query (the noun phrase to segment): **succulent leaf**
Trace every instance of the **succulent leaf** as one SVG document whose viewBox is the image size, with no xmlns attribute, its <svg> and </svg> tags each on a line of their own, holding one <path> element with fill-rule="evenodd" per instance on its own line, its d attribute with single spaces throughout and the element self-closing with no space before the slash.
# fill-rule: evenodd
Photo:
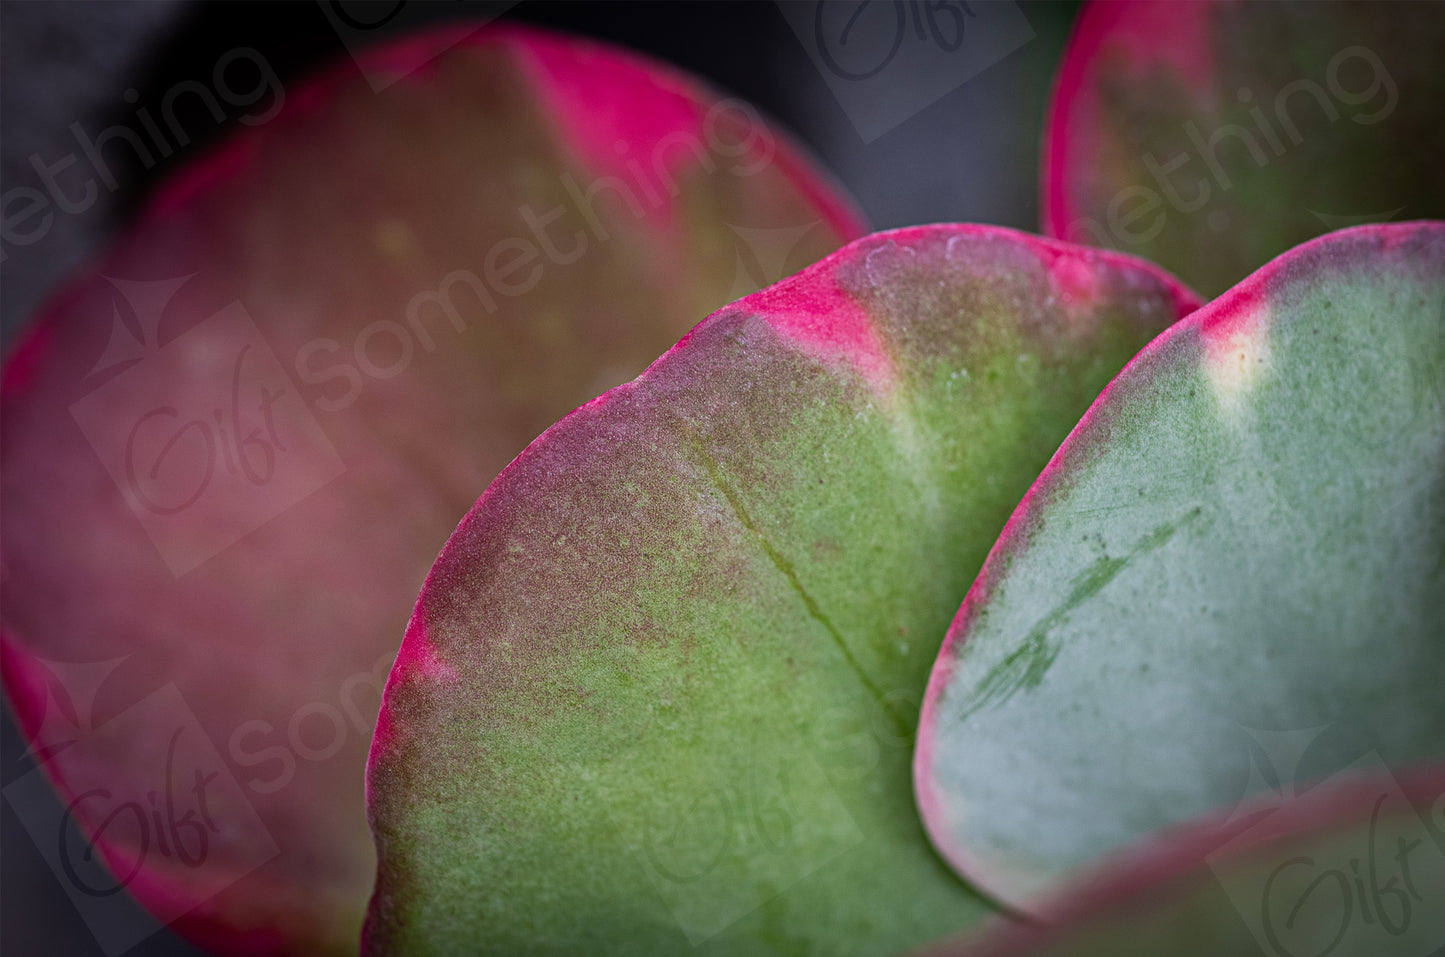
<svg viewBox="0 0 1445 957">
<path fill-rule="evenodd" d="M 956 870 L 993 898 L 1027 911 L 1069 872 L 1144 836 L 1273 787 L 1306 785 L 1373 753 L 1391 769 L 1445 756 L 1445 631 L 1445 223 L 1357 226 L 1294 249 L 1159 337 L 1109 385 L 1021 503 L 965 600 L 939 654 L 923 709 L 915 767 L 918 799 L 930 837 Z"/>
<path fill-rule="evenodd" d="M 518 457 L 479 500 L 431 570 L 390 678 L 369 766 L 369 805 L 381 863 L 365 941 L 366 953 L 880 953 L 921 944 L 989 912 L 931 853 L 914 810 L 908 770 L 920 692 L 948 620 L 1010 510 L 1096 392 L 1146 340 L 1196 305 L 1193 296 L 1148 264 L 990 227 L 933 225 L 863 238 L 812 268 L 716 312 L 640 376 L 563 419 Z"/>
<path fill-rule="evenodd" d="M 590 42 L 499 26 L 428 33 L 362 55 L 366 75 L 396 78 L 377 93 L 351 62 L 286 92 L 281 110 L 178 176 L 99 264 L 56 297 L 6 362 L 3 383 L 3 643 L 5 688 L 21 724 L 85 834 L 95 836 L 113 875 L 85 877 L 106 889 L 121 883 L 161 920 L 221 953 L 354 953 L 376 866 L 364 812 L 364 767 L 382 687 L 425 573 L 460 517 L 507 462 L 557 417 L 638 372 L 710 310 L 818 259 L 861 232 L 852 209 L 745 104 L 720 98 L 677 72 Z M 130 809 L 160 808 L 173 794 L 174 819 L 189 837 L 183 855 Z M 193 795 L 191 769 L 206 781 Z"/>
<path fill-rule="evenodd" d="M 1445 180 L 1438 168 L 1445 143 L 1445 73 L 1438 68 L 1439 50 L 1445 46 L 1445 3 L 1285 3 L 1113 0 L 1085 6 L 1060 68 L 1046 132 L 1043 180 L 1044 230 L 1064 240 L 1097 244 L 1157 261 L 1207 296 L 1218 296 L 1272 258 L 1325 232 L 1360 223 L 1445 217 Z"/>
<path fill-rule="evenodd" d="M 1036 923 L 1001 919 L 974 934 L 933 945 L 913 957 L 1213 957 L 1265 957 L 1284 954 L 1325 954 L 1352 957 L 1438 953 L 1437 946 L 1445 937 L 1445 913 L 1438 905 L 1445 897 L 1445 765 L 1390 772 L 1377 768 L 1314 787 L 1300 795 L 1274 796 L 1173 829 L 1069 881 Z"/>
</svg>

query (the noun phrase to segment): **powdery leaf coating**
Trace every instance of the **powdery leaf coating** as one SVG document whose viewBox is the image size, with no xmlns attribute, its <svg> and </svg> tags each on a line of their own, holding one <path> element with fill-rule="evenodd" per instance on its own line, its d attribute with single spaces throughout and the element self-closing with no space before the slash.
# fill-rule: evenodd
<svg viewBox="0 0 1445 957">
<path fill-rule="evenodd" d="M 364 766 L 383 683 L 427 568 L 476 496 L 520 449 L 560 415 L 635 374 L 716 306 L 812 262 L 861 232 L 857 216 L 746 104 L 719 99 L 678 73 L 589 42 L 496 26 L 425 34 L 367 54 L 367 72 L 399 77 L 376 94 L 352 62 L 284 94 L 284 108 L 169 184 L 141 220 L 91 271 L 57 296 L 7 361 L 3 377 L 3 649 L 8 699 L 85 834 L 95 834 L 116 878 L 163 921 L 220 953 L 354 953 L 376 865 L 363 807 Z M 190 842 L 179 855 L 142 813 L 163 808 Z"/>
<path fill-rule="evenodd" d="M 1060 68 L 1046 132 L 1042 202 L 1045 233 L 1073 242 L 1094 243 L 1157 261 L 1208 296 L 1218 296 L 1275 256 L 1326 231 L 1368 222 L 1445 217 L 1445 181 L 1437 167 L 1445 146 L 1445 77 L 1437 63 L 1445 41 L 1445 3 L 1375 3 L 1110 0 L 1084 7 Z"/>
<path fill-rule="evenodd" d="M 1293 250 L 1152 342 L 1100 396 L 1019 506 L 960 609 L 930 678 L 914 765 L 919 805 L 934 845 L 959 873 L 993 898 L 1026 911 L 1072 870 L 1141 837 L 1265 789 L 1250 755 L 1263 747 L 1280 778 L 1299 785 L 1342 770 L 1369 752 L 1391 768 L 1437 759 L 1445 752 L 1445 701 L 1438 692 L 1445 669 L 1445 484 L 1445 223 L 1368 226 L 1337 232 Z"/>
<path fill-rule="evenodd" d="M 1203 957 L 1325 953 L 1346 957 L 1437 953 L 1445 934 L 1445 914 L 1438 905 L 1445 896 L 1445 766 L 1435 765 L 1389 774 L 1376 769 L 1311 788 L 1303 794 L 1278 794 L 1167 832 L 1070 881 L 1035 924 L 1001 918 L 975 934 L 930 946 L 913 957 Z"/>
<path fill-rule="evenodd" d="M 368 800 L 381 863 L 364 945 L 366 953 L 882 953 L 916 945 L 969 924 L 989 911 L 932 854 L 913 810 L 908 769 L 920 692 L 948 619 L 1013 505 L 1097 391 L 1148 338 L 1196 305 L 1193 296 L 1148 264 L 987 226 L 926 226 L 860 240 L 800 274 L 714 313 L 640 377 L 568 416 L 532 444 L 493 484 L 458 529 L 430 574 L 390 678 L 369 766 Z"/>
</svg>

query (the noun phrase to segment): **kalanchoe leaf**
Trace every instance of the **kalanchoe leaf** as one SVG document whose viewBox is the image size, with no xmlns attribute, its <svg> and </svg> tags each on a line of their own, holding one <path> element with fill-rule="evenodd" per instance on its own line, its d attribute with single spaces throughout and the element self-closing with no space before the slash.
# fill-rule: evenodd
<svg viewBox="0 0 1445 957">
<path fill-rule="evenodd" d="M 1434 954 L 1445 937 L 1445 858 L 1445 765 L 1389 773 L 1378 769 L 1316 786 L 1300 794 L 1280 794 L 1184 826 L 1151 839 L 1088 874 L 1077 876 L 1048 906 L 1037 924 L 1001 919 L 986 930 L 919 951 L 913 957 L 1197 957 L 1329 954 L 1333 957 L 1377 957 Z"/>
<path fill-rule="evenodd" d="M 1047 128 L 1043 178 L 1044 230 L 1068 241 L 1095 243 L 1155 260 L 1210 297 L 1222 293 L 1279 253 L 1328 231 L 1360 223 L 1445 216 L 1445 183 L 1437 160 L 1445 151 L 1445 72 L 1439 69 L 1439 50 L 1445 47 L 1445 16 L 1440 3 L 1139 2 L 1091 3 L 1080 17 L 1061 67 Z"/>
<path fill-rule="evenodd" d="M 116 875 L 80 874 L 90 890 L 124 885 L 161 919 L 220 952 L 354 953 L 376 867 L 363 804 L 364 765 L 383 682 L 425 574 L 456 522 L 500 469 L 555 418 L 639 371 L 711 309 L 819 258 L 859 233 L 857 217 L 745 104 L 718 99 L 684 76 L 601 46 L 535 32 L 494 28 L 423 35 L 366 55 L 367 75 L 397 78 L 377 94 L 352 62 L 284 95 L 284 109 L 172 183 L 92 273 L 60 294 L 7 361 L 3 381 L 4 681 L 19 720 L 85 833 L 95 833 Z M 154 806 L 178 826 L 165 837 L 145 817 Z"/>
<path fill-rule="evenodd" d="M 1281 775 L 1302 782 L 1345 768 L 1369 751 L 1391 766 L 1445 755 L 1445 639 L 1445 224 L 1413 223 L 1342 230 L 1293 250 L 1161 336 L 1120 374 L 1069 437 L 1016 512 L 961 608 L 935 665 L 921 719 L 915 771 L 919 803 L 932 841 L 959 872 L 995 898 L 1025 909 L 1066 872 L 1148 833 L 1221 806 Z M 1278 774 L 1250 777 L 1252 738 L 1269 754 Z"/>
<path fill-rule="evenodd" d="M 913 809 L 908 769 L 920 691 L 948 619 L 1014 504 L 1098 389 L 1150 337 L 1196 304 L 1191 295 L 1149 264 L 988 227 L 933 225 L 863 238 L 804 272 L 715 313 L 642 375 L 560 421 L 507 468 L 462 523 L 431 571 L 390 678 L 370 762 L 368 800 L 381 863 L 366 936 L 366 953 L 877 953 L 920 944 L 988 912 L 931 852 Z"/>
</svg>

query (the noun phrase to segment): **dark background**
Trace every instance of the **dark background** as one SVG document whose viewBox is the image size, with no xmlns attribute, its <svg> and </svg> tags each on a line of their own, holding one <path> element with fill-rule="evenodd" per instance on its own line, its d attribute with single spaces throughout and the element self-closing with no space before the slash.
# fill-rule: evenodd
<svg viewBox="0 0 1445 957">
<path fill-rule="evenodd" d="M 902 121 L 866 143 L 776 5 L 770 2 L 483 2 L 479 0 L 414 1 L 373 31 L 375 41 L 428 22 L 501 17 L 605 39 L 682 67 L 723 92 L 750 100 L 833 173 L 876 229 L 939 221 L 987 222 L 1037 231 L 1038 154 L 1050 83 L 1078 3 L 1031 1 L 1018 4 L 1035 37 L 915 113 L 920 90 L 884 75 L 869 86 Z M 300 0 L 266 3 L 0 0 L 0 190 L 40 185 L 28 157 L 37 154 L 50 162 L 76 149 L 72 123 L 93 132 L 115 125 L 133 126 L 141 108 L 157 114 L 160 98 L 180 81 L 208 80 L 218 58 L 242 45 L 263 55 L 287 90 L 309 69 L 331 61 L 350 62 L 347 48 L 322 4 Z M 190 146 L 150 165 L 122 163 L 123 148 L 114 150 L 116 187 L 79 214 L 58 212 L 45 236 L 27 246 L 6 246 L 7 261 L 0 263 L 0 328 L 6 345 L 55 288 L 105 245 L 144 202 L 150 188 L 238 125 L 181 113 L 181 125 L 195 135 Z M 0 802 L 0 951 L 8 957 L 103 954 L 31 842 L 8 800 Z M 34 767 L 6 709 L 0 709 L 0 786 Z M 357 23 L 378 23 L 399 8 L 395 0 L 344 0 L 339 7 Z M 128 953 L 134 957 L 200 953 L 161 929 Z M 888 24 L 897 8 L 879 0 L 866 15 Z M 137 906 L 133 920 L 153 924 Z M 841 0 L 855 10 L 861 0 Z"/>
</svg>

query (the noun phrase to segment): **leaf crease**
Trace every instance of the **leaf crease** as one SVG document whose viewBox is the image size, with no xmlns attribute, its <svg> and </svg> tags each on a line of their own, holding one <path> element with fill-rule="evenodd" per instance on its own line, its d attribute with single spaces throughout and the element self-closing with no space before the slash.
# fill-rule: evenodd
<svg viewBox="0 0 1445 957">
<path fill-rule="evenodd" d="M 700 437 L 683 425 L 684 435 L 707 471 L 712 484 L 722 495 L 744 528 L 756 539 L 767 558 L 782 575 L 800 599 L 809 615 L 825 630 L 854 674 L 893 724 L 901 737 L 911 740 L 914 731 L 913 724 L 891 706 L 878 686 L 861 665 L 837 628 L 802 584 L 792 563 L 773 546 L 750 516 L 737 493 L 724 479 L 720 465 L 704 446 Z"/>
</svg>

